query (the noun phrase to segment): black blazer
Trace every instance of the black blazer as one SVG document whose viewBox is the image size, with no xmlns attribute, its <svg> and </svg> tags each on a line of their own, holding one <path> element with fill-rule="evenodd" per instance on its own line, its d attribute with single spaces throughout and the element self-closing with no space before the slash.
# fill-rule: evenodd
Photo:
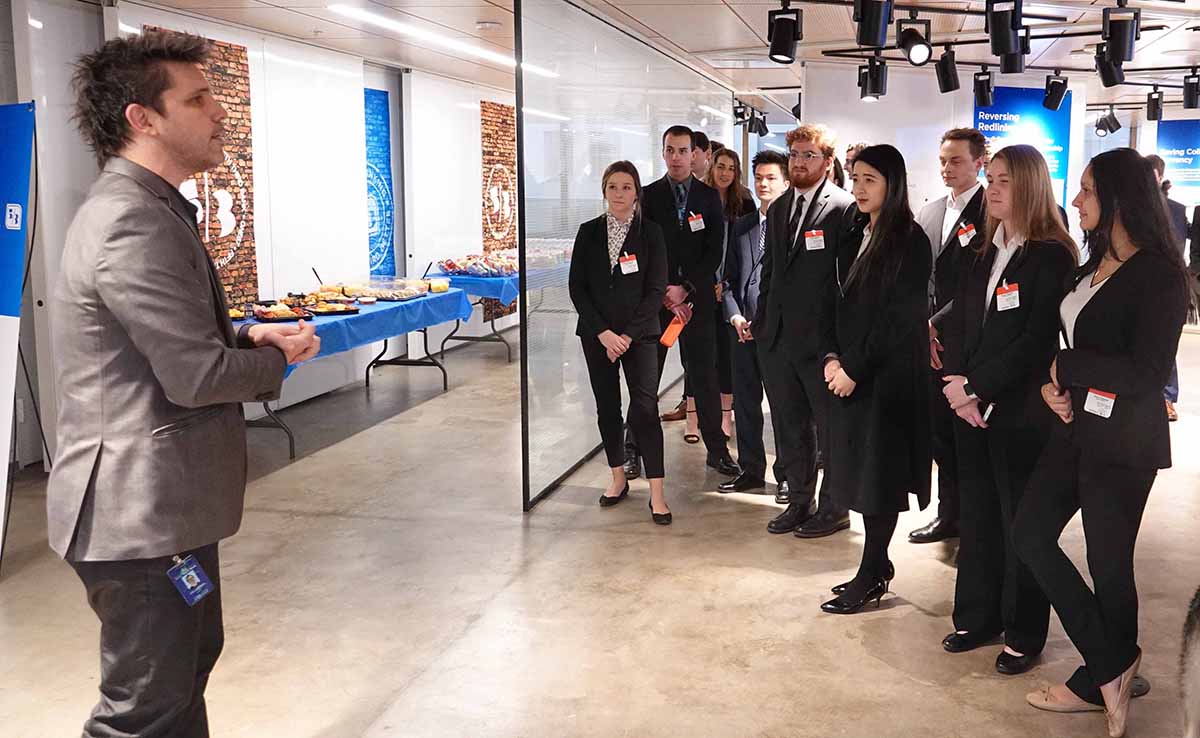
<svg viewBox="0 0 1200 738">
<path fill-rule="evenodd" d="M 998 252 L 991 245 L 982 257 L 974 249 L 965 255 L 962 274 L 950 311 L 942 323 L 946 349 L 943 359 L 946 374 L 964 375 L 981 401 L 981 412 L 990 403 L 996 403 L 988 422 L 990 426 L 1011 428 L 1037 426 L 1046 431 L 1054 416 L 1041 398 L 1040 388 L 1048 379 L 1048 369 L 1059 347 L 1060 319 L 1058 313 L 1068 276 L 1077 264 L 1071 253 L 1058 242 L 1027 242 L 1015 253 L 1003 271 L 998 285 L 1018 286 L 1019 306 L 1000 312 L 994 294 L 985 317 L 984 307 L 990 274 Z"/>
<path fill-rule="evenodd" d="M 660 227 L 666 248 L 667 268 L 667 285 L 682 285 L 690 293 L 695 313 L 711 315 L 717 307 L 713 288 L 721 262 L 725 224 L 719 193 L 693 176 L 689 189 L 685 214 L 700 214 L 703 218 L 704 228 L 693 233 L 686 219 L 681 227 L 678 220 L 672 182 L 665 176 L 643 188 L 641 203 L 643 216 Z"/>
<path fill-rule="evenodd" d="M 605 330 L 627 335 L 635 341 L 646 342 L 657 341 L 662 331 L 659 315 L 666 286 L 666 251 L 661 230 L 653 223 L 638 217 L 631 226 L 621 253 L 637 256 L 638 271 L 628 275 L 622 274 L 620 264 L 610 269 L 606 214 L 580 225 L 571 259 L 568 284 L 569 294 L 579 316 L 575 335 L 594 338 Z"/>
<path fill-rule="evenodd" d="M 1055 426 L 1069 434 L 1083 453 L 1105 463 L 1142 469 L 1167 468 L 1171 465 L 1170 437 L 1162 391 L 1172 370 L 1189 300 L 1184 275 L 1161 254 L 1141 250 L 1129 258 L 1090 299 L 1075 321 L 1073 347 L 1058 351 L 1056 373 L 1060 385 L 1070 390 L 1074 409 L 1074 422 Z M 1110 417 L 1106 419 L 1083 410 L 1090 387 L 1117 395 Z M 1069 285 L 1071 289 L 1086 276 L 1078 269 Z"/>
<path fill-rule="evenodd" d="M 968 203 L 946 239 L 942 243 L 933 264 L 933 272 L 930 279 L 932 303 L 930 307 L 931 321 L 938 327 L 949 312 L 949 306 L 958 288 L 963 266 L 971 260 L 971 256 L 982 247 L 986 232 L 985 186 L 981 188 Z M 918 218 L 931 242 L 941 238 L 942 222 L 946 209 L 943 201 L 940 208 L 928 206 Z M 967 245 L 962 245 L 958 237 L 959 228 L 969 224 L 974 226 L 976 235 Z"/>
<path fill-rule="evenodd" d="M 795 244 L 788 223 L 796 192 L 794 187 L 773 202 L 767 213 L 766 251 L 762 263 L 761 285 L 754 334 L 761 350 L 782 350 L 796 361 L 815 358 L 820 349 L 822 327 L 819 320 L 823 298 L 833 281 L 835 259 L 857 212 L 851 195 L 830 182 L 824 181 L 815 193 Z M 820 229 L 824 234 L 824 249 L 812 250 L 806 248 L 803 232 Z"/>
</svg>

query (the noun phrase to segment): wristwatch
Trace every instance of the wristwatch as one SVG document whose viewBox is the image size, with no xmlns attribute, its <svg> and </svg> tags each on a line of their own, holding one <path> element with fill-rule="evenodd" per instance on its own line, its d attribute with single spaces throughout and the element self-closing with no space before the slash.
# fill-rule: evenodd
<svg viewBox="0 0 1200 738">
<path fill-rule="evenodd" d="M 978 399 L 978 396 L 976 395 L 968 381 L 964 381 L 963 388 L 964 393 L 971 399 Z"/>
</svg>

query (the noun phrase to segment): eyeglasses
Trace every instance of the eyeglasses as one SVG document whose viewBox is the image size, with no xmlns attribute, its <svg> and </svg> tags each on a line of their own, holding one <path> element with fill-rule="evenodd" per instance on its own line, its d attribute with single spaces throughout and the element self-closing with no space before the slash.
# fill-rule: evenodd
<svg viewBox="0 0 1200 738">
<path fill-rule="evenodd" d="M 789 151 L 788 158 L 793 161 L 801 160 L 805 162 L 809 162 L 817 159 L 824 158 L 824 154 L 813 152 L 807 152 Z"/>
</svg>

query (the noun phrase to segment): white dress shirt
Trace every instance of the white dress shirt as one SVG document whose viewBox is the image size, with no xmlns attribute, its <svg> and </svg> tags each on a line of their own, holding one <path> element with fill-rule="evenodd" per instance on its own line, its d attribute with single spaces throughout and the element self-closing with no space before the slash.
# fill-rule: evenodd
<svg viewBox="0 0 1200 738">
<path fill-rule="evenodd" d="M 820 188 L 824 180 L 806 190 L 799 190 L 793 187 L 796 193 L 789 211 L 789 221 L 795 215 L 800 196 L 804 196 L 804 212 L 802 213 L 795 232 L 793 232 L 790 244 L 794 244 L 797 240 L 808 216 L 812 208 L 815 194 Z M 837 186 L 832 183 L 828 183 L 828 186 Z"/>
<path fill-rule="evenodd" d="M 955 226 L 958 222 L 966 208 L 976 194 L 982 187 L 982 183 L 977 182 L 975 185 L 956 197 L 952 193 L 947 195 L 947 202 L 942 227 L 942 244 L 945 244 Z"/>
<path fill-rule="evenodd" d="M 993 240 L 993 244 L 997 249 L 997 253 L 993 263 L 988 282 L 988 287 L 985 297 L 985 316 L 992 302 L 1002 274 L 1013 256 L 1020 247 L 1024 245 L 1026 241 L 1025 237 L 1018 234 L 1008 237 L 1002 222 L 997 228 Z"/>
<path fill-rule="evenodd" d="M 1089 303 L 1092 298 L 1107 282 L 1111 275 L 1095 285 L 1091 284 L 1096 272 L 1093 271 L 1083 277 L 1072 291 L 1065 296 L 1060 305 L 1060 317 L 1064 325 L 1068 348 L 1074 348 L 1075 341 L 1074 330 L 1077 319 L 1083 308 Z"/>
</svg>

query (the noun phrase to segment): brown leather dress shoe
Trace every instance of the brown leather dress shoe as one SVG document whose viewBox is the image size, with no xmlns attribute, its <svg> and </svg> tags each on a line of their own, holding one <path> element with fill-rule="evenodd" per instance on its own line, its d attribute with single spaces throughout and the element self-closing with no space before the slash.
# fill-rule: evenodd
<svg viewBox="0 0 1200 738">
<path fill-rule="evenodd" d="M 686 400 L 680 402 L 678 406 L 672 411 L 665 413 L 660 416 L 661 421 L 665 422 L 680 421 L 685 420 L 687 412 L 686 405 Z"/>
</svg>

